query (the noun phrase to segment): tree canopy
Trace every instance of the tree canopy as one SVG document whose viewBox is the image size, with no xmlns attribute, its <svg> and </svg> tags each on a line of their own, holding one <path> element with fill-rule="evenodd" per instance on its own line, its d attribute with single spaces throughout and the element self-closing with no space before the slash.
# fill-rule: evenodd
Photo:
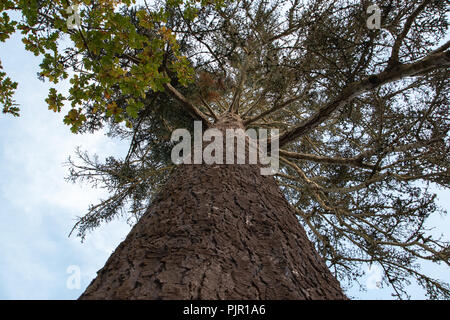
<svg viewBox="0 0 450 320">
<path fill-rule="evenodd" d="M 448 109 L 450 42 L 446 42 L 448 2 L 443 0 L 377 1 L 381 14 L 381 29 L 370 29 L 367 25 L 369 1 L 343 0 L 275 0 L 267 1 L 187 0 L 147 1 L 117 0 L 84 0 L 79 2 L 80 25 L 70 29 L 67 22 L 75 12 L 66 9 L 77 2 L 62 0 L 3 0 L 0 4 L 0 40 L 4 43 L 13 32 L 21 31 L 26 50 L 43 57 L 38 78 L 55 84 L 46 100 L 49 110 L 67 113 L 64 121 L 74 133 L 85 133 L 107 128 L 110 135 L 127 141 L 131 148 L 124 159 L 110 157 L 104 162 L 78 149 L 78 160 L 69 160 L 71 181 L 85 180 L 110 191 L 111 197 L 91 207 L 75 227 L 81 237 L 102 223 L 123 214 L 135 222 L 149 206 L 174 167 L 170 160 L 171 132 L 177 128 L 193 128 L 193 120 L 201 120 L 207 128 L 226 113 L 238 114 L 247 128 L 279 128 L 281 169 L 276 178 L 287 199 L 296 208 L 300 222 L 338 280 L 354 283 L 364 275 L 363 264 L 376 264 L 384 271 L 383 283 L 392 287 L 395 297 L 408 297 L 406 287 L 413 278 L 425 288 L 430 298 L 450 297 L 449 285 L 422 273 L 419 261 L 428 260 L 449 265 L 449 242 L 431 237 L 425 221 L 432 215 L 445 212 L 436 203 L 435 187 L 449 188 L 449 116 Z M 18 116 L 20 111 L 13 98 L 17 83 L 0 70 L 0 100 L 4 113 Z M 56 83 L 70 81 L 69 92 L 58 92 Z"/>
</svg>

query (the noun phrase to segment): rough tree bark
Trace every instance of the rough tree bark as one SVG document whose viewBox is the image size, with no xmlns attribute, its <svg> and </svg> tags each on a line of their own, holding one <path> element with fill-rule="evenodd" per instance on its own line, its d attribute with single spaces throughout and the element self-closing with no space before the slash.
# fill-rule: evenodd
<svg viewBox="0 0 450 320">
<path fill-rule="evenodd" d="M 114 252 L 79 299 L 347 299 L 340 286 L 313 247 L 295 216 L 295 212 L 284 197 L 272 176 L 262 176 L 258 165 L 180 165 L 162 191 L 157 199 Z M 218 122 L 216 128 L 243 127 L 241 120 L 233 117 Z"/>
</svg>

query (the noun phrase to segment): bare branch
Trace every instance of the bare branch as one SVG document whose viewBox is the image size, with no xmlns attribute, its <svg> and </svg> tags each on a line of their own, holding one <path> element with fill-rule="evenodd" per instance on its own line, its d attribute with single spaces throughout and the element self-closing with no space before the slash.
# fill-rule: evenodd
<svg viewBox="0 0 450 320">
<path fill-rule="evenodd" d="M 397 38 L 393 46 L 391 56 L 388 63 L 388 68 L 392 68 L 393 67 L 397 64 L 399 63 L 399 51 L 403 41 L 407 35 L 414 21 L 417 17 L 423 10 L 431 1 L 432 0 L 424 0 L 417 8 L 407 19 L 401 33 Z"/>
<path fill-rule="evenodd" d="M 190 102 L 175 88 L 169 83 L 164 84 L 164 86 L 187 110 L 190 113 L 195 117 L 203 122 L 203 124 L 210 128 L 211 124 L 207 116 L 196 107 Z"/>
<path fill-rule="evenodd" d="M 317 155 L 300 153 L 292 152 L 284 150 L 279 150 L 280 155 L 290 158 L 300 160 L 307 160 L 320 163 L 334 164 L 351 166 L 354 167 L 358 167 L 368 169 L 372 169 L 375 165 L 364 163 L 362 161 L 362 157 L 360 156 L 350 158 L 328 157 L 321 156 Z"/>
<path fill-rule="evenodd" d="M 392 82 L 407 77 L 416 75 L 420 73 L 442 67 L 446 67 L 450 65 L 450 51 L 446 51 L 440 53 L 432 54 L 414 63 L 400 65 L 393 69 L 387 70 L 358 82 L 354 82 L 348 85 L 334 100 L 322 107 L 312 116 L 293 128 L 280 135 L 279 140 L 280 147 L 288 143 L 309 132 L 331 117 L 332 113 L 350 101 L 355 97 L 363 93 L 381 86 L 387 83 Z"/>
</svg>

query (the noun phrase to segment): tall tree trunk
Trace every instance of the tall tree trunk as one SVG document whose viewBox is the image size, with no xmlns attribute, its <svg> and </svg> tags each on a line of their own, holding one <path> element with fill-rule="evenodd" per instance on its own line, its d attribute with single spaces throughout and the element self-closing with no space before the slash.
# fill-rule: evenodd
<svg viewBox="0 0 450 320">
<path fill-rule="evenodd" d="M 294 210 L 285 199 L 272 176 L 262 176 L 258 165 L 180 165 L 157 199 L 114 252 L 79 299 L 347 299 L 339 285 L 313 247 L 296 217 Z M 243 127 L 239 119 L 229 118 L 219 122 L 216 128 Z"/>
</svg>

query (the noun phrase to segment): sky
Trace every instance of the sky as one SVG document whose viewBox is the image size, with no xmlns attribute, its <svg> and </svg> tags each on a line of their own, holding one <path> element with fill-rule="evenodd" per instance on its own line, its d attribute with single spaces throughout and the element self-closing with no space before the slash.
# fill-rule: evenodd
<svg viewBox="0 0 450 320">
<path fill-rule="evenodd" d="M 85 184 L 74 184 L 64 181 L 69 169 L 63 165 L 69 156 L 73 156 L 76 147 L 98 154 L 100 160 L 110 155 L 124 157 L 128 147 L 126 143 L 106 137 L 103 132 L 83 135 L 72 134 L 62 120 L 68 106 L 59 114 L 48 110 L 45 101 L 50 85 L 37 79 L 36 75 L 41 59 L 24 50 L 19 36 L 15 35 L 5 43 L 0 43 L 0 55 L 3 67 L 9 76 L 20 84 L 15 97 L 21 108 L 21 115 L 18 119 L 0 113 L 0 299 L 74 299 L 78 298 L 119 243 L 124 240 L 131 228 L 124 220 L 115 220 L 89 234 L 83 244 L 76 236 L 67 237 L 77 217 L 86 213 L 88 206 L 107 196 L 104 190 L 94 189 Z M 390 299 L 391 290 L 375 288 L 369 285 L 370 289 L 360 292 L 357 285 L 346 292 L 353 299 Z M 435 234 L 444 234 L 448 240 L 450 232 L 450 218 L 436 215 L 429 222 L 429 227 L 436 227 Z M 427 263 L 422 266 L 430 275 L 450 283 L 449 268 Z M 440 205 L 448 210 L 450 206 L 450 191 L 439 190 L 438 195 Z M 421 288 L 414 285 L 408 289 L 413 299 L 421 299 L 425 297 Z M 373 269 L 361 282 L 370 284 L 377 276 L 377 270 Z M 73 279 L 79 270 L 81 278 L 80 285 Z M 63 83 L 58 89 L 68 90 Z"/>
</svg>

